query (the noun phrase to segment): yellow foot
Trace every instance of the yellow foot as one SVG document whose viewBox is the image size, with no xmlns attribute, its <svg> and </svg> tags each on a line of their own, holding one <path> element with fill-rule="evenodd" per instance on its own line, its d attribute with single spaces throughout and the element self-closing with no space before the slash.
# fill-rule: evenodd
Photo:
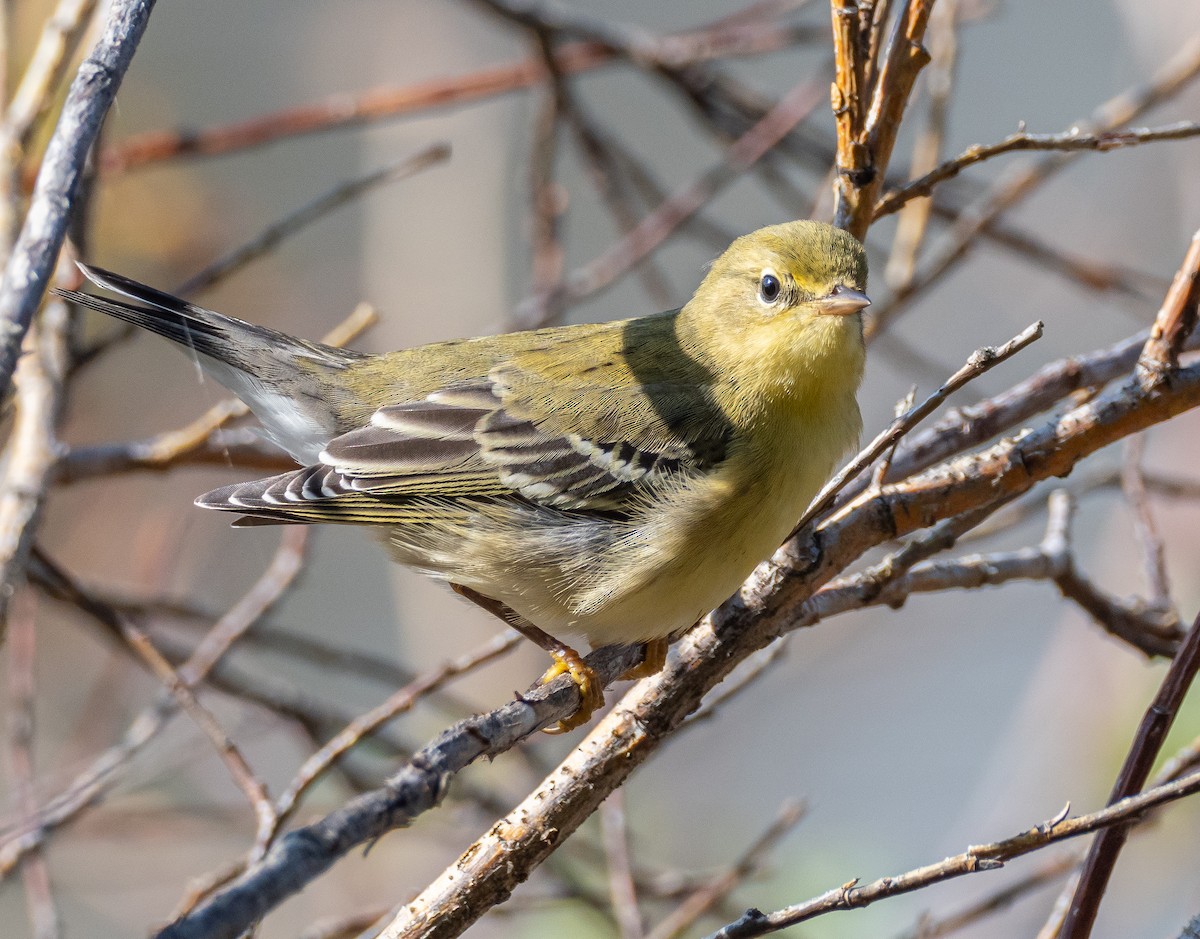
<svg viewBox="0 0 1200 939">
<path fill-rule="evenodd" d="M 635 680 L 651 676 L 661 671 L 665 664 L 670 639 L 665 637 L 651 640 L 644 644 L 643 658 L 640 664 L 632 668 L 620 676 L 619 680 Z"/>
<path fill-rule="evenodd" d="M 568 649 L 553 653 L 556 662 L 541 678 L 538 684 L 546 684 L 563 673 L 568 673 L 579 689 L 581 697 L 581 705 L 575 714 L 551 727 L 544 728 L 544 732 L 552 734 L 566 733 L 588 722 L 594 711 L 604 704 L 603 690 L 598 677 L 579 655 L 572 650 Z"/>
</svg>

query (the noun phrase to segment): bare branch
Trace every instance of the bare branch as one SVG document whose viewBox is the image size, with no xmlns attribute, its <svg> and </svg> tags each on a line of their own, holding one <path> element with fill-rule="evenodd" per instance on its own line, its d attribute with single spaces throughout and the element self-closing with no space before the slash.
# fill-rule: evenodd
<svg viewBox="0 0 1200 939">
<path fill-rule="evenodd" d="M 956 157 L 940 165 L 926 174 L 881 198 L 874 209 L 876 217 L 891 214 L 913 199 L 929 195 L 937 184 L 955 176 L 968 167 L 1003 154 L 1026 151 L 1093 151 L 1102 152 L 1167 140 L 1187 140 L 1200 136 L 1200 122 L 1179 121 L 1162 127 L 1109 130 L 1089 134 L 1076 127 L 1057 134 L 1015 133 L 994 144 L 972 146 Z"/>
<path fill-rule="evenodd" d="M 97 5 L 96 0 L 59 0 L 55 10 L 46 20 L 34 51 L 0 123 L 0 136 L 22 150 L 27 147 L 40 119 L 46 114 L 53 102 L 55 91 Z"/>
<path fill-rule="evenodd" d="M 610 896 L 620 933 L 620 939 L 642 939 L 645 931 L 638 902 L 630 855 L 629 833 L 624 805 L 623 790 L 615 790 L 600 807 L 602 836 L 608 871 Z"/>
<path fill-rule="evenodd" d="M 1166 380 L 1168 372 L 1178 364 L 1178 356 L 1184 344 L 1195 330 L 1200 304 L 1200 230 L 1193 237 L 1183 261 L 1174 278 L 1156 318 L 1139 361 L 1139 370 L 1145 382 Z"/>
<path fill-rule="evenodd" d="M 887 450 L 894 447 L 909 431 L 935 410 L 952 394 L 964 385 L 1022 350 L 1042 336 L 1044 323 L 1037 321 L 1000 347 L 983 347 L 973 353 L 965 364 L 919 405 L 911 407 L 883 431 L 825 485 L 797 524 L 795 531 L 801 528 L 824 511 L 847 484 Z"/>
<path fill-rule="evenodd" d="M 35 788 L 34 741 L 36 684 L 34 675 L 36 638 L 35 617 L 36 597 L 25 587 L 13 600 L 13 611 L 9 621 L 7 677 L 9 696 L 9 758 L 12 776 L 13 799 L 20 814 L 20 826 L 33 825 L 37 812 Z M 60 935 L 60 923 L 53 895 L 49 869 L 41 848 L 30 851 L 22 860 L 21 871 L 33 935 L 37 939 L 57 939 Z"/>
<path fill-rule="evenodd" d="M 1198 615 L 1175 656 L 1158 692 L 1143 717 L 1109 799 L 1109 804 L 1114 805 L 1140 791 L 1147 779 L 1169 731 L 1200 666 L 1200 615 Z M 1062 939 L 1085 939 L 1090 933 L 1109 879 L 1129 831 L 1125 825 L 1105 828 L 1092 844 L 1079 883 L 1060 932 Z"/>
<path fill-rule="evenodd" d="M 1094 813 L 1072 817 L 1068 816 L 1069 806 L 1061 815 L 1000 841 L 970 847 L 964 852 L 933 864 L 877 880 L 861 886 L 854 880 L 804 903 L 767 914 L 752 909 L 737 921 L 712 934 L 708 939 L 749 939 L 779 931 L 828 912 L 858 908 L 950 879 L 1000 868 L 1008 861 L 1063 840 L 1098 831 L 1111 830 L 1135 820 L 1149 809 L 1164 805 L 1200 791 L 1200 773 L 1194 773 L 1178 781 L 1131 796 Z"/>
<path fill-rule="evenodd" d="M 112 0 L 101 36 L 87 59 L 82 63 L 71 86 L 41 166 L 26 218 L 0 282 L 0 398 L 7 393 L 25 335 L 44 293 L 66 233 L 69 218 L 89 150 L 97 138 L 104 117 L 137 48 L 155 0 Z"/>
</svg>

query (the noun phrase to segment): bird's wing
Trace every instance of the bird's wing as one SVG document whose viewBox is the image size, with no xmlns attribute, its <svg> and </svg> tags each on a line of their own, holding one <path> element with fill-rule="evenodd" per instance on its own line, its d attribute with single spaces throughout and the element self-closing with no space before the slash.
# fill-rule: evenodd
<svg viewBox="0 0 1200 939">
<path fill-rule="evenodd" d="M 322 453 L 320 463 L 281 476 L 225 487 L 201 497 L 197 504 L 270 520 L 400 523 L 435 521 L 439 512 L 458 517 L 475 498 L 520 497 L 534 503 L 575 511 L 620 512 L 683 474 L 702 473 L 723 459 L 730 430 L 719 408 L 710 400 L 705 384 L 678 379 L 614 382 L 614 374 L 602 374 L 590 383 L 550 381 L 510 362 L 494 368 L 487 378 L 440 389 L 419 400 L 379 408 L 367 425 L 333 438 Z"/>
</svg>

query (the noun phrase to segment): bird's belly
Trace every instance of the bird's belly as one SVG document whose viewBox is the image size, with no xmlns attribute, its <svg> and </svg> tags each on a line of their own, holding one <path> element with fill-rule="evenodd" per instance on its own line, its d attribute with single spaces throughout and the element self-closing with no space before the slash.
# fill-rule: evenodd
<svg viewBox="0 0 1200 939">
<path fill-rule="evenodd" d="M 716 507 L 702 509 L 687 525 L 674 526 L 671 534 L 652 524 L 644 531 L 645 545 L 632 553 L 643 557 L 639 576 L 633 575 L 575 627 L 594 644 L 645 641 L 686 629 L 733 594 L 757 565 L 772 554 L 784 540 L 827 475 L 823 469 L 805 476 L 794 467 L 791 476 L 781 478 L 770 473 L 751 481 L 730 481 L 740 489 L 714 501 Z"/>
</svg>

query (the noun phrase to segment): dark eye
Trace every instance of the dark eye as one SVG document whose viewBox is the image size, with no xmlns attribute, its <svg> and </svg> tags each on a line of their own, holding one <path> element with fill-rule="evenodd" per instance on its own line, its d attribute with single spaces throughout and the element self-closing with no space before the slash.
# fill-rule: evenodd
<svg viewBox="0 0 1200 939">
<path fill-rule="evenodd" d="M 762 301 L 769 304 L 775 302 L 779 297 L 781 290 L 781 284 L 778 278 L 774 274 L 768 273 L 764 273 L 760 278 L 759 296 Z"/>
</svg>

